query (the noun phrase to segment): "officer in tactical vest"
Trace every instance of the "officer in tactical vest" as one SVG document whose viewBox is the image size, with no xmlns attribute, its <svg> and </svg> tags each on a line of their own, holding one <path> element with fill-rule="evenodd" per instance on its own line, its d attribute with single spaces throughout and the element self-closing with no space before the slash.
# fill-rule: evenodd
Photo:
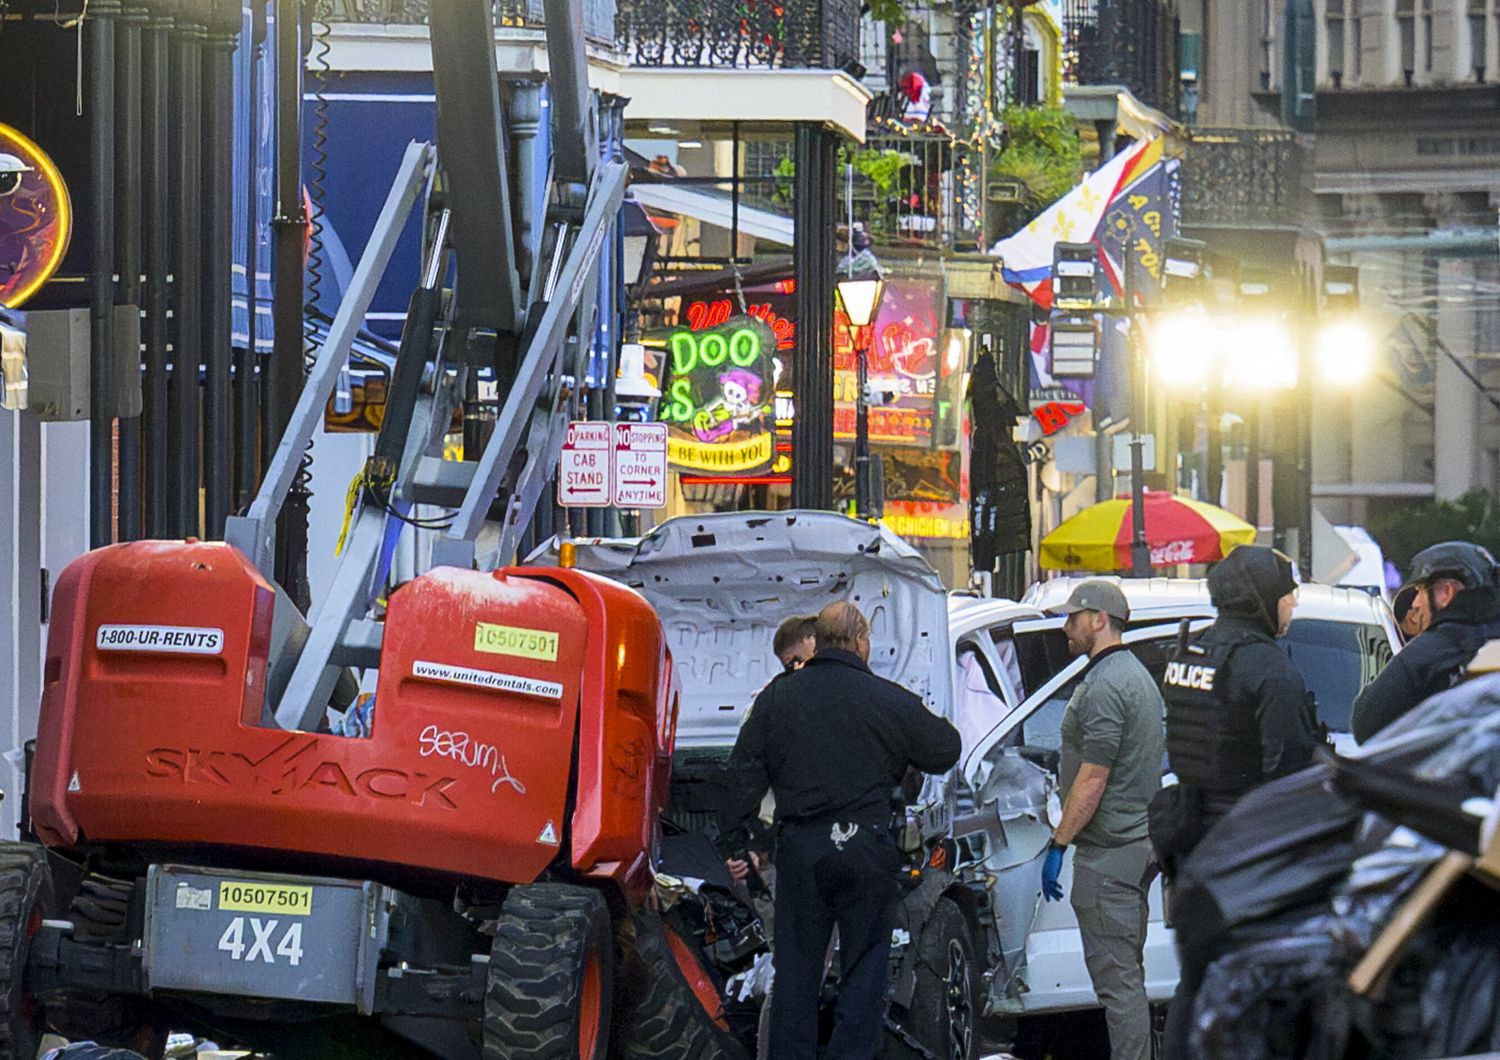
<svg viewBox="0 0 1500 1060">
<path fill-rule="evenodd" d="M 1207 587 L 1219 617 L 1195 644 L 1185 646 L 1169 663 L 1162 682 L 1167 711 L 1167 748 L 1170 767 L 1199 817 L 1196 835 L 1170 846 L 1176 859 L 1185 855 L 1212 823 L 1225 814 L 1244 793 L 1264 782 L 1307 766 L 1319 741 L 1311 697 L 1299 672 L 1275 641 L 1289 626 L 1297 592 L 1290 561 L 1274 549 L 1243 545 L 1210 570 Z"/>
<path fill-rule="evenodd" d="M 1429 619 L 1426 628 L 1406 645 L 1356 699 L 1351 716 L 1351 729 L 1357 741 L 1364 742 L 1430 696 L 1454 685 L 1461 669 L 1487 640 L 1500 636 L 1500 589 L 1496 585 L 1496 564 L 1488 550 L 1468 542 L 1452 541 L 1429 546 L 1413 558 L 1411 574 L 1402 592 L 1416 591 L 1411 610 L 1424 609 Z"/>
<path fill-rule="evenodd" d="M 1167 878 L 1209 830 L 1245 793 L 1269 780 L 1309 765 L 1319 740 L 1312 699 L 1300 675 L 1275 640 L 1288 629 L 1297 594 L 1290 561 L 1274 549 L 1243 545 L 1209 571 L 1208 588 L 1219 617 L 1194 645 L 1184 645 L 1170 661 L 1163 678 L 1169 764 L 1179 783 L 1156 794 L 1149 812 L 1152 843 Z M 1203 971 L 1183 959 L 1178 990 L 1170 1009 L 1166 1040 L 1167 1060 L 1186 1058 L 1192 1001 Z"/>
</svg>

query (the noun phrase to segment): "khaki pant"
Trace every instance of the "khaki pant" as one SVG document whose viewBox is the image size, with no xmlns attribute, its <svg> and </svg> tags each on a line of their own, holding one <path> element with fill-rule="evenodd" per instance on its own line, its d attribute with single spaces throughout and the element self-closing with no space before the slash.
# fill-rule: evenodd
<svg viewBox="0 0 1500 1060">
<path fill-rule="evenodd" d="M 1151 1018 L 1144 982 L 1143 953 L 1147 927 L 1151 855 L 1150 841 L 1144 839 L 1113 848 L 1079 845 L 1074 853 L 1071 901 L 1079 923 L 1085 959 L 1095 991 L 1105 1010 L 1113 1060 L 1150 1060 Z"/>
</svg>

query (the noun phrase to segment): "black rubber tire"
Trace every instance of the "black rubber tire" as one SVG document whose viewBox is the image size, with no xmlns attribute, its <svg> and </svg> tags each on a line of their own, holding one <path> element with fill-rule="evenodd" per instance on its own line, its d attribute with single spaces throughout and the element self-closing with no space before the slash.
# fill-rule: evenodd
<svg viewBox="0 0 1500 1060">
<path fill-rule="evenodd" d="M 168 1035 L 165 1027 L 157 1026 L 154 1009 L 148 1000 L 137 997 L 76 989 L 47 996 L 45 1004 L 50 1026 L 71 1041 L 90 1041 L 98 1047 L 112 1047 L 157 1060 L 163 1055 Z M 73 940 L 100 945 L 128 945 L 130 941 L 127 920 L 135 882 L 91 874 L 85 876 L 69 903 L 66 918 L 73 923 Z"/>
<path fill-rule="evenodd" d="M 617 1039 L 617 1055 L 624 1060 L 749 1060 L 747 1051 L 727 1028 L 719 1024 L 723 1014 L 708 1011 L 684 974 L 666 936 L 667 928 L 656 913 L 645 911 L 637 913 L 622 936 L 621 1021 Z M 711 981 L 699 962 L 699 971 Z"/>
<path fill-rule="evenodd" d="M 918 939 L 917 982 L 907 1018 L 900 1021 L 909 1033 L 940 1060 L 975 1060 L 979 1056 L 980 1036 L 978 1026 L 980 1008 L 978 962 L 970 923 L 960 907 L 949 898 L 939 898 Z M 887 1056 L 908 1056 L 911 1051 L 888 1036 Z"/>
<path fill-rule="evenodd" d="M 51 899 L 50 875 L 42 848 L 28 843 L 0 841 L 0 1060 L 35 1060 L 45 1023 L 40 1002 L 24 993 L 24 977 L 31 937 L 48 911 L 47 906 Z"/>
<path fill-rule="evenodd" d="M 507 897 L 497 922 L 488 970 L 482 1029 L 483 1060 L 604 1060 L 609 1048 L 614 975 L 614 934 L 608 908 L 601 894 L 578 885 L 534 884 L 514 888 Z M 582 1006 L 588 961 L 597 961 L 598 1023 L 589 1055 L 580 1056 Z"/>
</svg>

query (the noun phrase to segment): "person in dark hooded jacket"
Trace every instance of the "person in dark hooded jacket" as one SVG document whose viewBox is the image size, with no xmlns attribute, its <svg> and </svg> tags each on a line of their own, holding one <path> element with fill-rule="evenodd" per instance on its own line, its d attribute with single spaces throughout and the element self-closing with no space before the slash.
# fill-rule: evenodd
<svg viewBox="0 0 1500 1060">
<path fill-rule="evenodd" d="M 1412 608 L 1424 608 L 1430 619 L 1425 630 L 1411 640 L 1357 697 L 1351 715 L 1351 729 L 1357 741 L 1363 743 L 1430 696 L 1453 686 L 1461 669 L 1487 640 L 1500 636 L 1500 591 L 1496 585 L 1496 562 L 1486 549 L 1467 542 L 1451 541 L 1430 546 L 1413 557 L 1411 575 L 1402 591 L 1416 590 Z"/>
<path fill-rule="evenodd" d="M 1243 545 L 1211 569 L 1207 585 L 1218 617 L 1195 644 L 1185 646 L 1170 660 L 1163 678 L 1169 764 L 1179 783 L 1156 794 L 1149 812 L 1152 844 L 1169 880 L 1199 841 L 1247 792 L 1268 781 L 1308 766 L 1319 742 L 1314 706 L 1301 675 L 1275 641 L 1289 627 L 1297 593 L 1290 560 L 1274 549 Z M 1178 991 L 1170 1007 L 1164 1053 L 1169 1060 L 1188 1057 L 1191 1006 L 1203 970 L 1182 956 Z"/>
<path fill-rule="evenodd" d="M 1163 678 L 1163 693 L 1167 706 L 1167 742 L 1169 763 L 1181 786 L 1200 803 L 1200 835 L 1246 792 L 1267 780 L 1291 773 L 1309 764 L 1319 741 L 1314 710 L 1303 677 L 1275 641 L 1289 626 L 1297 592 L 1289 559 L 1272 549 L 1245 545 L 1215 566 L 1208 576 L 1209 595 L 1218 613 L 1216 620 L 1197 642 L 1174 655 Z"/>
</svg>

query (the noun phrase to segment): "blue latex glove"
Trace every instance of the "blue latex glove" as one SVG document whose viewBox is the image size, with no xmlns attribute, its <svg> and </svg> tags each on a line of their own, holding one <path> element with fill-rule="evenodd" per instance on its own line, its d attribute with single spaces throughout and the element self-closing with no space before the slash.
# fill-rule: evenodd
<svg viewBox="0 0 1500 1060">
<path fill-rule="evenodd" d="M 1056 846 L 1050 846 L 1045 857 L 1042 875 L 1042 893 L 1048 901 L 1060 901 L 1064 896 L 1064 892 L 1059 880 L 1064 858 L 1064 849 Z"/>
</svg>

